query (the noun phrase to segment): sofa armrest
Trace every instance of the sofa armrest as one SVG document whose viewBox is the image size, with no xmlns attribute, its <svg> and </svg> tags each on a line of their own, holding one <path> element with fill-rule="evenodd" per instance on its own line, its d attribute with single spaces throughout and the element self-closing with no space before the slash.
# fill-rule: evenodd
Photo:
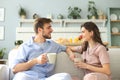
<svg viewBox="0 0 120 80">
<path fill-rule="evenodd" d="M 2 64 L 2 66 L 0 63 L 0 80 L 9 80 L 9 69 L 7 65 Z"/>
</svg>

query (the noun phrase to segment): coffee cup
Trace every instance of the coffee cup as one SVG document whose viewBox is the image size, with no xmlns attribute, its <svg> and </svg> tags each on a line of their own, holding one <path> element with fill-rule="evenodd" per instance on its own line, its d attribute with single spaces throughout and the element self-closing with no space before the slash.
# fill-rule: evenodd
<svg viewBox="0 0 120 80">
<path fill-rule="evenodd" d="M 53 64 L 55 64 L 56 60 L 56 53 L 47 53 L 48 63 Z"/>
</svg>

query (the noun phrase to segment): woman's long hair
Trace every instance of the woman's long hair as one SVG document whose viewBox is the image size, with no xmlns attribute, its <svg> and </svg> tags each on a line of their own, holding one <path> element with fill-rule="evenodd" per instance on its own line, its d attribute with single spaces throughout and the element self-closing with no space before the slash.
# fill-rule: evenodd
<svg viewBox="0 0 120 80">
<path fill-rule="evenodd" d="M 81 29 L 83 27 L 90 32 L 93 31 L 93 35 L 92 39 L 96 42 L 97 42 L 106 47 L 106 51 L 107 50 L 109 49 L 105 46 L 107 45 L 104 45 L 101 39 L 99 30 L 96 24 L 92 22 L 88 22 L 84 23 L 82 26 L 81 24 Z M 88 41 L 84 41 L 82 45 L 82 54 L 84 50 L 85 51 L 86 51 L 88 46 Z"/>
</svg>

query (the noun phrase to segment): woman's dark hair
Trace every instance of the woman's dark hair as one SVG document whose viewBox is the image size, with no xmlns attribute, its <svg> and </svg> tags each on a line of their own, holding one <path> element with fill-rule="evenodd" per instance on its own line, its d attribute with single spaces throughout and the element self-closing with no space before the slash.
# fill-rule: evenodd
<svg viewBox="0 0 120 80">
<path fill-rule="evenodd" d="M 53 21 L 52 20 L 47 18 L 37 18 L 34 23 L 34 30 L 37 35 L 38 31 L 38 28 L 42 28 L 42 30 L 45 23 L 49 23 Z"/>
<path fill-rule="evenodd" d="M 15 47 L 17 45 L 21 45 L 23 42 L 23 40 L 18 40 L 14 42 Z"/>
<path fill-rule="evenodd" d="M 82 26 L 81 24 L 81 29 L 83 27 L 90 32 L 93 31 L 93 37 L 92 38 L 94 41 L 99 43 L 106 47 L 106 51 L 107 50 L 109 49 L 105 46 L 107 45 L 104 45 L 101 39 L 99 30 L 96 24 L 92 22 L 88 22 L 84 23 Z M 82 45 L 82 52 L 87 50 L 88 45 L 88 41 L 84 41 Z"/>
</svg>

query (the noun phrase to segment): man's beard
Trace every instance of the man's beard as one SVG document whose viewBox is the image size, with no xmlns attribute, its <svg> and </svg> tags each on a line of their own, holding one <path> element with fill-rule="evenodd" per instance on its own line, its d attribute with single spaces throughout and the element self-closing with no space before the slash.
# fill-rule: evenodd
<svg viewBox="0 0 120 80">
<path fill-rule="evenodd" d="M 44 30 L 42 36 L 46 39 L 51 39 L 51 36 L 49 36 L 46 34 L 45 34 Z"/>
<path fill-rule="evenodd" d="M 43 37 L 47 39 L 51 39 L 52 38 L 46 35 L 43 35 Z"/>
<path fill-rule="evenodd" d="M 43 34 L 43 37 L 46 39 L 51 39 L 51 36 L 50 36 Z"/>
</svg>

